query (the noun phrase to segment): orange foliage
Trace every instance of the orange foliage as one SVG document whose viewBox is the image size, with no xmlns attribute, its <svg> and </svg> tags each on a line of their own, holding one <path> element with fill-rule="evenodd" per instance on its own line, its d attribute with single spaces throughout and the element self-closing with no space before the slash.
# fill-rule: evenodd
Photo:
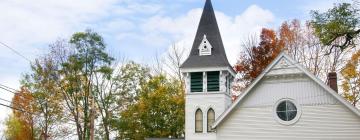
<svg viewBox="0 0 360 140">
<path fill-rule="evenodd" d="M 33 116 L 32 114 L 34 111 L 32 103 L 33 99 L 32 95 L 26 88 L 22 87 L 20 91 L 14 95 L 14 96 L 12 100 L 12 106 L 14 107 L 13 112 L 14 116 L 20 123 L 22 127 L 20 129 L 18 134 L 16 134 L 15 139 L 19 140 L 26 139 L 32 139 L 34 138 L 33 123 Z"/>
<path fill-rule="evenodd" d="M 248 84 L 258 76 L 273 60 L 281 51 L 284 47 L 284 43 L 277 38 L 276 32 L 270 29 L 263 28 L 260 37 L 260 42 L 258 46 L 254 46 L 246 48 L 246 53 L 242 54 L 240 57 L 240 61 L 236 64 L 235 69 L 238 72 L 243 76 L 242 80 L 246 80 Z"/>
</svg>

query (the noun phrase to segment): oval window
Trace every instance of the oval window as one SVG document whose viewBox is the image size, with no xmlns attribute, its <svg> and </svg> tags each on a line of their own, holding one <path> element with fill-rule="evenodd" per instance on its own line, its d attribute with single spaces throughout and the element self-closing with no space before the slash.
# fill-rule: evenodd
<svg viewBox="0 0 360 140">
<path fill-rule="evenodd" d="M 276 104 L 275 109 L 276 113 L 275 113 L 277 118 L 280 123 L 288 125 L 294 123 L 299 119 L 301 112 L 298 106 L 293 100 L 289 99 L 282 99 Z"/>
</svg>

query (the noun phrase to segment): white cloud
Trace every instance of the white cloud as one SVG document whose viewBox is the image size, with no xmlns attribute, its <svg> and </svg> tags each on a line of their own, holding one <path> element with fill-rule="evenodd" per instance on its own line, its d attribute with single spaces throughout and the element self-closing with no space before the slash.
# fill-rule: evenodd
<svg viewBox="0 0 360 140">
<path fill-rule="evenodd" d="M 241 43 L 251 35 L 260 34 L 261 29 L 270 25 L 275 20 L 273 14 L 268 10 L 262 8 L 256 5 L 251 5 L 241 14 L 235 17 L 230 17 L 223 14 L 218 13 L 218 22 L 223 41 L 228 58 L 231 64 L 235 64 L 237 60 L 239 54 L 241 50 Z"/>
<path fill-rule="evenodd" d="M 222 37 L 226 52 L 229 60 L 232 65 L 236 62 L 238 54 L 241 48 L 241 42 L 245 39 L 250 35 L 254 34 L 258 34 L 262 28 L 267 26 L 274 21 L 274 17 L 272 13 L 268 10 L 262 8 L 256 5 L 251 5 L 241 14 L 234 17 L 229 16 L 221 12 L 216 11 L 216 15 Z M 158 34 L 157 38 L 169 38 L 165 35 L 169 35 L 173 40 L 179 43 L 183 44 L 188 51 L 192 45 L 193 40 L 195 35 L 199 20 L 201 15 L 202 9 L 192 9 L 185 15 L 178 17 L 155 16 L 150 18 L 149 22 L 145 23 L 142 27 L 144 31 L 150 32 L 153 34 Z"/>
</svg>

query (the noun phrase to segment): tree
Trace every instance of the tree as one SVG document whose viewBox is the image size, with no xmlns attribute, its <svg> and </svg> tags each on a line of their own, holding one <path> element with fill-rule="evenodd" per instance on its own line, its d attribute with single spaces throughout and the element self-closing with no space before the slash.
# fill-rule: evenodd
<svg viewBox="0 0 360 140">
<path fill-rule="evenodd" d="M 12 114 L 7 117 L 5 121 L 5 125 L 6 127 L 4 131 L 4 135 L 7 140 L 21 140 L 19 139 L 23 138 L 24 132 L 24 126 L 20 120 Z M 26 134 L 24 135 L 28 135 L 30 134 Z M 26 129 L 25 132 L 27 132 Z"/>
<path fill-rule="evenodd" d="M 334 7 L 326 12 L 322 13 L 315 11 L 311 11 L 312 18 L 311 23 L 315 30 L 315 35 L 319 37 L 320 40 L 324 45 L 331 46 L 330 53 L 334 47 L 339 48 L 343 50 L 349 47 L 354 47 L 356 39 L 357 39 L 360 32 L 359 25 L 359 9 L 348 3 L 342 3 L 340 4 L 334 5 Z"/>
<path fill-rule="evenodd" d="M 139 98 L 139 94 L 141 89 L 141 86 L 145 84 L 150 78 L 150 69 L 147 67 L 134 62 L 135 61 L 129 61 L 121 66 L 118 73 L 117 73 L 115 78 L 116 82 L 115 81 L 116 87 L 116 91 L 119 96 L 119 98 L 117 102 L 118 107 L 122 110 L 126 109 L 128 106 L 133 104 L 137 102 Z"/>
<path fill-rule="evenodd" d="M 184 132 L 184 92 L 179 81 L 166 79 L 166 76 L 159 75 L 152 78 L 146 84 L 142 85 L 139 100 L 133 105 L 129 106 L 127 110 L 123 111 L 121 114 L 120 124 L 118 129 L 122 131 L 121 139 L 129 138 L 130 139 L 143 139 L 147 137 L 163 137 L 167 138 L 169 137 L 178 138 L 182 136 Z"/>
<path fill-rule="evenodd" d="M 57 71 L 58 67 L 55 63 L 51 55 L 49 55 L 36 59 L 35 61 L 31 66 L 32 73 L 26 75 L 22 83 L 25 86 L 31 91 L 33 96 L 34 102 L 34 106 L 36 109 L 35 116 L 36 114 L 36 123 L 40 130 L 41 128 L 41 134 L 44 139 L 52 139 L 64 136 L 70 132 L 66 132 L 66 127 L 61 129 L 61 123 L 66 122 L 66 120 L 63 113 L 64 113 L 62 103 L 63 102 L 62 97 L 58 90 L 59 90 L 56 85 L 56 81 L 59 77 L 58 78 Z"/>
<path fill-rule="evenodd" d="M 60 80 L 58 80 L 57 84 L 61 89 L 61 93 L 63 96 L 66 106 L 73 118 L 76 125 L 76 128 L 79 140 L 89 139 L 91 135 L 92 129 L 94 125 L 93 120 L 95 115 L 94 96 L 93 86 L 94 84 L 94 76 L 97 74 L 101 74 L 108 75 L 112 72 L 109 66 L 113 60 L 105 51 L 105 44 L 101 36 L 94 32 L 90 30 L 86 30 L 85 32 L 80 32 L 73 34 L 70 40 L 70 44 L 73 48 L 73 52 L 69 54 L 64 53 L 64 57 L 60 57 L 59 61 L 61 66 L 59 70 L 59 74 Z M 60 49 L 59 53 L 64 52 Z"/>
<path fill-rule="evenodd" d="M 122 62 L 122 66 L 117 68 L 113 68 L 109 69 L 109 74 L 97 73 L 94 77 L 94 92 L 95 98 L 102 121 L 101 125 L 105 133 L 100 135 L 104 136 L 104 139 L 110 139 L 110 131 L 115 128 L 119 125 L 115 122 L 119 119 L 118 114 L 132 104 L 136 103 L 139 97 L 139 93 L 142 85 L 148 81 L 149 77 L 149 69 L 138 64 L 132 61 L 128 62 Z"/>
<path fill-rule="evenodd" d="M 328 55 L 328 53 L 331 48 L 332 47 L 321 44 L 319 38 L 315 36 L 314 30 L 311 24 L 307 23 L 304 25 L 301 24 L 300 21 L 295 19 L 289 23 L 284 21 L 279 30 L 279 36 L 280 40 L 284 43 L 284 50 L 297 61 L 299 62 L 316 76 L 325 81 L 327 73 L 331 71 L 335 71 L 342 66 L 339 65 L 343 62 L 343 57 L 349 53 L 346 51 L 342 51 L 338 48 L 333 48 L 332 53 Z"/>
<path fill-rule="evenodd" d="M 238 63 L 235 65 L 235 69 L 241 76 L 242 77 L 240 78 L 246 87 L 249 84 L 266 68 L 268 64 L 270 64 L 281 51 L 284 47 L 284 46 L 283 42 L 279 40 L 277 36 L 275 31 L 268 29 L 263 28 L 261 32 L 260 38 L 260 42 L 258 46 L 244 46 L 245 50 L 240 56 Z M 243 88 L 245 87 L 241 87 L 239 88 Z"/>
<path fill-rule="evenodd" d="M 12 113 L 6 121 L 6 126 L 5 135 L 7 139 L 15 140 L 28 139 L 32 140 L 36 139 L 36 132 L 34 124 L 34 119 L 33 112 L 34 114 L 33 99 L 32 94 L 24 87 L 22 87 L 21 90 L 16 93 L 12 100 L 13 113 L 12 111 Z"/>
<path fill-rule="evenodd" d="M 180 67 L 183 62 L 185 58 L 185 51 L 187 51 L 178 44 L 173 44 L 168 51 L 164 60 L 164 64 L 165 64 L 167 69 L 170 71 L 166 72 L 171 75 L 174 78 L 178 79 L 179 81 L 183 81 L 182 73 L 181 72 Z"/>
<path fill-rule="evenodd" d="M 341 72 L 343 79 L 341 86 L 343 89 L 343 95 L 351 104 L 355 106 L 359 104 L 358 103 L 360 99 L 360 55 L 360 51 L 358 51 L 354 53 L 351 58 L 347 63 Z"/>
</svg>

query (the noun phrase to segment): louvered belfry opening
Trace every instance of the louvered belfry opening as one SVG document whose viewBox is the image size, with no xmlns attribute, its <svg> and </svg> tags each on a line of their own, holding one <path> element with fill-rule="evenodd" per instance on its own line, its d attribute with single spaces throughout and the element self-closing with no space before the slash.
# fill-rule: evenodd
<svg viewBox="0 0 360 140">
<path fill-rule="evenodd" d="M 207 72 L 207 91 L 211 92 L 214 91 L 219 91 L 219 71 L 213 71 L 211 72 Z"/>
<path fill-rule="evenodd" d="M 203 73 L 201 72 L 194 72 L 190 74 L 191 78 L 191 92 L 203 92 L 203 75 L 202 77 Z"/>
</svg>

